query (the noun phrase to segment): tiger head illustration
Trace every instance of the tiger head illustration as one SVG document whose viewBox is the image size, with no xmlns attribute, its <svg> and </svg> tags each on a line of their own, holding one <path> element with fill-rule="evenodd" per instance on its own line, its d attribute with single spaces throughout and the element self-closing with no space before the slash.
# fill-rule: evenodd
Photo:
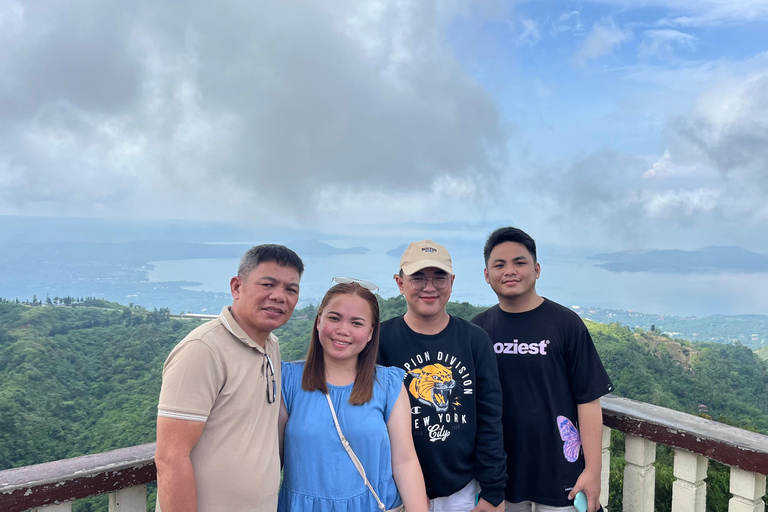
<svg viewBox="0 0 768 512">
<path fill-rule="evenodd" d="M 408 372 L 413 378 L 409 385 L 409 391 L 416 399 L 425 404 L 430 405 L 435 408 L 438 412 L 443 412 L 448 409 L 450 396 L 455 385 L 455 381 L 452 377 L 451 367 L 446 367 L 440 364 L 432 364 Z"/>
</svg>

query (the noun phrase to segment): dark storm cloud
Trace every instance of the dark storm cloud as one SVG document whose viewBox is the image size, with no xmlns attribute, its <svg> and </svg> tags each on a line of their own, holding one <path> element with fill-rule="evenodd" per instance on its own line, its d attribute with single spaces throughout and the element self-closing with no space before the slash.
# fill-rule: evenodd
<svg viewBox="0 0 768 512">
<path fill-rule="evenodd" d="M 299 210 L 313 204 L 316 191 L 339 185 L 388 191 L 428 188 L 439 176 L 494 176 L 498 157 L 504 153 L 505 133 L 491 98 L 459 67 L 444 36 L 451 15 L 441 3 L 275 2 L 79 2 L 24 5 L 21 25 L 0 57 L 0 107 L 3 111 L 0 148 L 0 180 L 7 192 L 2 198 L 23 207 L 26 201 L 112 201 L 168 193 L 169 204 L 217 188 L 237 187 L 240 200 L 272 203 Z"/>
<path fill-rule="evenodd" d="M 65 7 L 59 2 L 35 2 L 24 6 L 24 30 L 9 42 L 4 66 L 6 73 L 2 80 L 7 87 L 3 95 L 5 100 L 16 105 L 16 112 L 22 116 L 34 115 L 35 111 L 47 102 L 64 101 L 90 111 L 113 113 L 129 108 L 138 97 L 142 76 L 140 63 L 131 46 L 130 33 L 132 16 L 115 2 L 74 2 Z"/>
</svg>

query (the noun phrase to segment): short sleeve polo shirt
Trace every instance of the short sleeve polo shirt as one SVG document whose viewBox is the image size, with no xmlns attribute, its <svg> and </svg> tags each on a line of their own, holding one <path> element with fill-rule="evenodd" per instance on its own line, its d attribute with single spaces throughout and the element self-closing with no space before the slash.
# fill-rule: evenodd
<svg viewBox="0 0 768 512">
<path fill-rule="evenodd" d="M 280 353 L 276 337 L 271 334 L 263 348 L 249 338 L 233 318 L 229 307 L 225 307 L 217 318 L 193 330 L 173 349 L 165 362 L 157 416 L 183 420 L 205 422 L 203 433 L 191 453 L 198 494 L 198 512 L 208 512 L 276 510 L 280 478 L 280 467 L 277 425 L 281 399 Z M 273 371 L 277 393 L 274 402 L 270 403 L 267 394 L 272 392 Z"/>
</svg>

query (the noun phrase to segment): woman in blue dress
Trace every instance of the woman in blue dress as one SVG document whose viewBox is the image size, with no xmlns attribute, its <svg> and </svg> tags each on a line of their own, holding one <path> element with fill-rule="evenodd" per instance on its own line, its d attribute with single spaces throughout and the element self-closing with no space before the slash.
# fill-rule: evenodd
<svg viewBox="0 0 768 512">
<path fill-rule="evenodd" d="M 375 295 L 365 286 L 376 287 L 369 283 L 346 278 L 327 292 L 318 309 L 306 361 L 282 363 L 283 409 L 281 413 L 281 430 L 284 426 L 284 477 L 279 497 L 278 511 L 283 512 L 310 512 L 376 511 L 380 506 L 342 444 L 325 393 L 330 397 L 340 428 L 360 462 L 370 484 L 386 510 L 405 506 L 409 512 L 427 512 L 428 504 L 423 477 L 412 439 L 409 401 L 403 384 L 404 370 L 375 365 L 379 341 L 379 309 Z"/>
</svg>

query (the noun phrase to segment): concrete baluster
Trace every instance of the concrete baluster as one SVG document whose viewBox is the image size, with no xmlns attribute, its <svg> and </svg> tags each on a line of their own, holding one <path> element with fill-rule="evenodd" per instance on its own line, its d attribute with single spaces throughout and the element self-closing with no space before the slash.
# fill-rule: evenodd
<svg viewBox="0 0 768 512">
<path fill-rule="evenodd" d="M 71 502 L 66 502 L 64 503 L 49 505 L 32 510 L 32 512 L 71 512 Z"/>
<path fill-rule="evenodd" d="M 123 489 L 109 495 L 109 512 L 147 512 L 146 496 L 148 491 L 145 485 Z"/>
<path fill-rule="evenodd" d="M 623 512 L 653 512 L 654 508 L 655 484 L 655 469 L 654 464 L 656 457 L 656 443 L 631 435 L 627 435 L 625 443 L 625 459 L 627 463 L 624 472 L 623 495 Z"/>
<path fill-rule="evenodd" d="M 708 463 L 708 459 L 704 456 L 676 448 L 674 460 L 674 475 L 676 479 L 673 484 L 672 493 L 672 512 L 706 512 L 706 482 Z"/>
<path fill-rule="evenodd" d="M 611 429 L 603 425 L 602 430 L 602 445 L 601 458 L 601 489 L 600 500 L 603 505 L 605 511 L 607 511 L 607 504 L 609 500 L 610 459 Z"/>
<path fill-rule="evenodd" d="M 765 508 L 762 498 L 766 490 L 766 476 L 751 472 L 745 471 L 735 467 L 731 467 L 730 474 L 730 490 L 732 497 L 729 502 L 728 512 L 764 512 Z"/>
</svg>

